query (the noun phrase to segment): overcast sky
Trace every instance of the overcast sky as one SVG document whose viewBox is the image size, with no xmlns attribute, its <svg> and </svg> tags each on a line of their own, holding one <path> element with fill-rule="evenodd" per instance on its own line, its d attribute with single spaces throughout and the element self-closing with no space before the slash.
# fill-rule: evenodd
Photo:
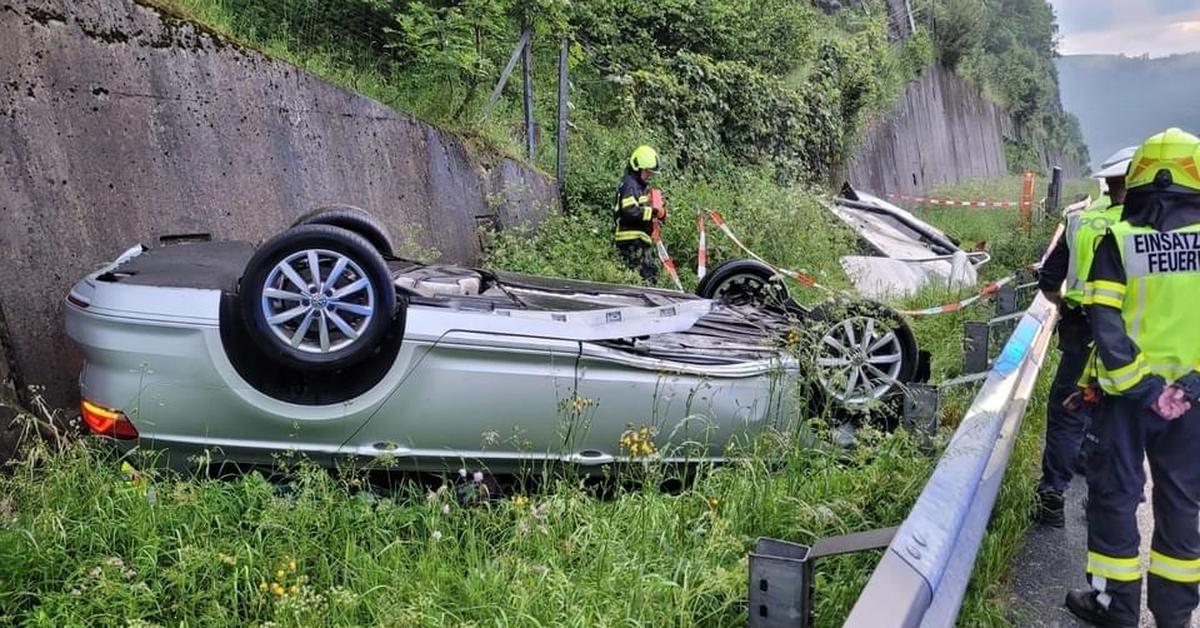
<svg viewBox="0 0 1200 628">
<path fill-rule="evenodd" d="M 1061 54 L 1114 54 L 1163 56 L 1180 53 L 1200 51 L 1200 0 L 1050 0 L 1057 15 L 1060 35 L 1059 50 Z"/>
</svg>

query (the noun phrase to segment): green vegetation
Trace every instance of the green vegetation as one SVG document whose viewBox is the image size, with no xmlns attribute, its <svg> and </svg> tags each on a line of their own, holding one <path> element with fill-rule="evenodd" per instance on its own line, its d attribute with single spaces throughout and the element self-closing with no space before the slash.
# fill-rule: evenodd
<svg viewBox="0 0 1200 628">
<path fill-rule="evenodd" d="M 570 3 L 565 1 L 469 0 L 451 3 L 350 0 L 316 3 L 293 0 L 152 0 L 156 4 L 401 109 L 512 154 L 522 154 L 518 75 L 489 119 L 482 118 L 487 98 L 525 22 L 534 26 L 534 88 L 539 135 L 548 138 L 553 134 L 556 70 L 560 37 L 571 37 L 572 120 L 569 206 L 607 210 L 615 171 L 634 141 L 655 140 L 668 147 L 673 171 L 698 175 L 755 164 L 769 171 L 758 174 L 782 181 L 820 180 L 836 171 L 868 114 L 884 111 L 901 87 L 932 60 L 928 37 L 920 36 L 903 45 L 887 44 L 885 11 L 848 11 L 828 17 L 802 1 L 778 0 L 749 4 L 732 0 L 669 0 L 665 2 Z M 592 165 L 603 162 L 603 195 L 590 188 Z M 537 163 L 549 166 L 553 142 L 542 141 Z"/>
<path fill-rule="evenodd" d="M 1058 216 L 1047 216 L 1035 222 L 1030 233 L 1026 234 L 1021 230 L 1018 210 L 1009 208 L 956 208 L 922 204 L 915 209 L 918 216 L 939 226 L 960 240 L 964 248 L 971 249 L 981 248 L 991 253 L 994 262 L 982 268 L 984 277 L 995 279 L 1039 259 L 1056 228 Z M 1015 201 L 1019 200 L 1023 176 L 1010 176 L 993 181 L 975 180 L 938 188 L 931 196 L 938 198 L 977 200 Z M 1089 195 L 1094 198 L 1098 192 L 1097 183 L 1086 180 L 1069 180 L 1065 182 L 1062 200 L 1064 205 Z M 1036 205 L 1045 194 L 1047 181 L 1043 178 L 1036 178 L 1034 199 Z"/>
<path fill-rule="evenodd" d="M 455 498 L 456 489 L 477 485 L 454 474 L 426 490 L 412 485 L 393 493 L 369 493 L 363 475 L 349 470 L 337 477 L 301 464 L 276 485 L 255 474 L 229 480 L 183 479 L 148 471 L 135 482 L 125 481 L 113 456 L 84 441 L 56 450 L 44 443 L 33 448 L 0 487 L 0 622 L 33 625 L 242 625 L 273 621 L 281 625 L 579 625 L 732 625 L 745 623 L 745 551 L 759 534 L 801 539 L 879 526 L 901 519 L 932 464 L 907 437 L 883 437 L 851 458 L 779 441 L 757 443 L 744 463 L 701 471 L 694 484 L 672 496 L 657 487 L 670 471 L 652 463 L 629 470 L 620 478 L 646 487 L 619 489 L 608 498 L 597 498 L 578 477 L 550 478 L 538 492 L 518 492 L 467 506 Z M 874 557 L 864 555 L 825 562 L 821 570 L 820 625 L 837 625 L 868 576 Z"/>
<path fill-rule="evenodd" d="M 741 445 L 744 462 L 699 470 L 692 482 L 674 493 L 659 488 L 674 472 L 652 462 L 619 470 L 602 496 L 569 470 L 549 478 L 533 473 L 490 499 L 456 499 L 456 494 L 478 492 L 470 478 L 441 477 L 430 487 L 372 485 L 361 469 L 334 474 L 291 463 L 269 482 L 256 474 L 220 480 L 150 471 L 128 482 L 113 455 L 90 443 L 34 444 L 0 481 L 0 624 L 57 625 L 740 625 L 745 623 L 745 555 L 759 535 L 809 542 L 822 536 L 897 524 L 909 509 L 934 464 L 904 432 L 886 435 L 867 429 L 854 451 L 826 450 L 783 436 Z M 569 35 L 574 104 L 565 213 L 536 231 L 491 233 L 488 263 L 506 269 L 625 283 L 635 278 L 612 255 L 610 214 L 617 171 L 632 146 L 644 141 L 670 146 L 662 182 L 673 212 L 663 234 L 689 288 L 695 286 L 695 217 L 700 210 L 719 209 L 750 247 L 775 263 L 804 270 L 834 289 L 849 287 L 836 260 L 859 245 L 821 206 L 821 191 L 870 116 L 885 110 L 901 86 L 951 45 L 923 30 L 902 45 L 888 44 L 881 2 L 828 16 L 796 1 L 666 0 L 657 3 L 472 0 L 453 2 L 382 0 L 145 0 L 470 138 L 475 147 L 519 155 L 521 128 L 515 83 L 489 118 L 481 116 L 489 91 L 524 23 L 533 23 L 537 119 L 553 120 L 553 80 L 559 36 Z M 1028 519 L 1043 409 L 1032 407 L 960 620 L 965 625 L 1004 625 L 1003 613 L 992 602 Z M 1015 213 L 927 212 L 923 215 L 964 240 L 988 240 L 997 259 L 986 272 L 999 277 L 1036 258 L 1054 222 L 1042 222 L 1033 236 L 1015 235 Z M 877 562 L 878 552 L 823 560 L 817 568 L 818 626 L 838 626 Z M 914 320 L 919 343 L 935 352 L 935 380 L 957 374 L 961 324 L 978 311 Z M 710 265 L 741 254 L 709 224 Z M 956 425 L 970 401 L 969 390 L 946 399 L 944 423 Z M 964 296 L 931 289 L 905 305 L 932 306 Z M 550 129 L 543 128 L 537 164 L 550 165 Z M 796 286 L 794 296 L 809 303 L 825 295 Z M 961 65 L 974 58 L 975 48 L 964 44 Z"/>
<path fill-rule="evenodd" d="M 1045 165 L 1039 157 L 1038 148 L 1060 150 L 1064 160 L 1082 170 L 1090 159 L 1076 116 L 1063 111 L 1055 65 L 1057 27 L 1051 6 L 1043 0 L 915 0 L 912 4 L 919 21 L 932 33 L 940 62 L 980 85 L 1012 114 L 1017 125 L 1018 137 L 1006 141 L 1006 157 L 1011 172 L 1035 171 L 1044 173 Z"/>
<path fill-rule="evenodd" d="M 38 442 L 0 478 L 0 623 L 37 626 L 264 625 L 294 626 L 575 625 L 729 626 L 745 624 L 745 553 L 759 535 L 804 540 L 895 524 L 909 509 L 934 464 L 907 435 L 868 432 L 854 454 L 803 447 L 785 438 L 766 439 L 740 451 L 745 461 L 725 467 L 700 469 L 693 483 L 673 495 L 658 488 L 674 471 L 652 463 L 627 469 L 609 483 L 616 492 L 598 497 L 591 481 L 565 473 L 541 479 L 540 488 L 511 486 L 484 499 L 462 499 L 481 492 L 470 476 L 449 475 L 427 486 L 372 484 L 360 469 L 333 475 L 303 464 L 287 466 L 269 482 L 257 473 L 225 479 L 182 477 L 164 471 L 120 472 L 117 457 L 89 440 L 62 445 Z M 1006 625 L 1001 609 L 991 602 L 1027 525 L 1043 408 L 1033 408 L 1008 474 L 964 609 L 963 626 Z M 820 561 L 817 572 L 817 626 L 839 626 L 878 559 L 878 551 Z"/>
</svg>

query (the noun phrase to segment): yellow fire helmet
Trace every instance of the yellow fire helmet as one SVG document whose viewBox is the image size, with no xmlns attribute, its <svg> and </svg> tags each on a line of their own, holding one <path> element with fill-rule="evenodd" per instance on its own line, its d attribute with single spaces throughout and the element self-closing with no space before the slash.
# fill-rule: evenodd
<svg viewBox="0 0 1200 628">
<path fill-rule="evenodd" d="M 1172 128 L 1148 138 L 1137 150 L 1131 160 L 1129 173 L 1127 179 L 1127 187 L 1131 190 L 1152 184 L 1162 189 L 1173 188 L 1178 189 L 1182 188 L 1192 192 L 1200 192 L 1200 138 L 1178 128 Z"/>
<path fill-rule="evenodd" d="M 631 155 L 629 159 L 629 165 L 634 170 L 649 170 L 656 173 L 658 169 L 658 157 L 656 152 L 651 146 L 643 145 L 636 148 Z"/>
</svg>

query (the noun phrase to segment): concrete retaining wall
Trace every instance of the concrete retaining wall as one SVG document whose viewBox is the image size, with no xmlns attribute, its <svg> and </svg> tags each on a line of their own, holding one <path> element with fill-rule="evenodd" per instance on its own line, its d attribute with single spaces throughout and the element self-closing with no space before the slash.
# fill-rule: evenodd
<svg viewBox="0 0 1200 628">
<path fill-rule="evenodd" d="M 478 256 L 477 222 L 491 215 L 502 226 L 536 218 L 557 201 L 552 181 L 535 170 L 511 160 L 476 156 L 454 137 L 291 66 L 244 49 L 128 0 L 0 0 L 0 257 L 0 305 L 6 315 L 16 381 L 44 385 L 50 402 L 67 406 L 74 402 L 78 357 L 63 333 L 61 301 L 71 282 L 136 242 L 154 244 L 161 235 L 196 232 L 255 241 L 276 233 L 296 215 L 323 203 L 339 202 L 360 205 L 382 217 L 399 241 L 424 250 L 436 249 L 444 259 L 469 262 Z"/>
<path fill-rule="evenodd" d="M 1002 108 L 984 97 L 980 91 L 950 71 L 936 65 L 924 71 L 920 78 L 907 86 L 893 113 L 870 127 L 848 166 L 848 179 L 854 185 L 875 194 L 897 193 L 920 194 L 943 184 L 954 183 L 970 178 L 999 176 L 1007 173 L 1003 137 L 1015 137 L 1011 118 Z"/>
</svg>

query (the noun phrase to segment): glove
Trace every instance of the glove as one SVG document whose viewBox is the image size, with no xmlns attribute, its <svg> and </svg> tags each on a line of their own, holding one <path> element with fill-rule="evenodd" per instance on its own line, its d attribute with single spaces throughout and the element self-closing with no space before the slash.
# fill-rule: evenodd
<svg viewBox="0 0 1200 628">
<path fill-rule="evenodd" d="M 1094 383 L 1084 388 L 1078 388 L 1065 399 L 1062 404 L 1064 408 L 1073 412 L 1093 408 L 1099 403 L 1103 395 L 1099 388 Z"/>
<path fill-rule="evenodd" d="M 1152 407 L 1152 408 L 1159 416 L 1168 421 L 1174 420 L 1180 417 L 1189 411 L 1191 407 L 1191 403 L 1188 399 L 1185 390 L 1173 385 L 1165 387 Z"/>
</svg>

